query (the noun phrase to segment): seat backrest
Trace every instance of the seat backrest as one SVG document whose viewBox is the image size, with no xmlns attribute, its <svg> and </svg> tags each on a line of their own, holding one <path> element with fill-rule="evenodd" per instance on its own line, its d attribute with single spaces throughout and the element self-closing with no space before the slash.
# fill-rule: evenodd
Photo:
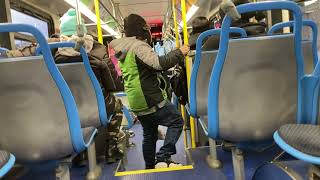
<svg viewBox="0 0 320 180">
<path fill-rule="evenodd" d="M 101 126 L 98 107 L 96 95 L 90 79 L 87 74 L 83 63 L 81 62 L 79 63 L 73 63 L 57 64 L 60 71 L 68 85 L 76 102 L 81 122 L 81 127 L 88 127 L 90 126 L 97 127 Z"/>
<path fill-rule="evenodd" d="M 195 83 L 196 93 L 196 97 L 195 100 L 197 105 L 196 106 L 196 113 L 195 111 L 196 116 L 205 116 L 207 115 L 208 95 L 208 89 L 211 71 L 212 71 L 218 51 L 203 51 L 201 56 L 201 61 L 200 59 L 199 64 L 195 64 L 194 69 L 198 68 L 197 73 L 195 74 L 191 74 L 196 76 L 196 80 L 195 82 L 191 82 L 191 86 Z M 312 45 L 311 41 L 303 41 L 302 43 L 304 59 L 305 59 L 305 72 L 310 74 L 313 70 L 312 62 L 313 63 Z"/>
<path fill-rule="evenodd" d="M 218 51 L 207 51 L 201 52 L 201 47 L 203 43 L 202 43 L 208 36 L 212 36 L 220 34 L 220 29 L 214 29 L 203 32 L 199 36 L 196 46 L 196 54 L 193 67 L 192 69 L 189 95 L 190 97 L 190 114 L 195 117 L 202 116 L 207 116 L 208 89 L 211 71 L 215 62 L 215 59 Z M 238 28 L 231 28 L 230 33 L 235 33 L 239 34 L 243 37 L 247 37 L 245 30 Z"/>
<path fill-rule="evenodd" d="M 207 51 L 203 52 L 200 53 L 202 53 L 201 62 L 199 66 L 199 68 L 196 80 L 196 85 L 197 89 L 196 93 L 197 113 L 198 116 L 206 116 L 207 114 L 208 93 L 208 91 L 210 76 L 215 60 L 217 53 L 217 51 Z"/>
<path fill-rule="evenodd" d="M 70 63 L 58 64 L 59 69 L 64 78 L 68 85 L 76 102 L 80 118 L 81 123 L 81 127 L 93 127 L 106 126 L 108 122 L 108 119 L 106 111 L 105 101 L 100 84 L 95 75 L 92 69 L 89 61 L 88 56 L 84 48 L 80 48 L 80 55 L 79 59 L 83 62 L 75 63 Z M 58 48 L 65 48 L 76 47 L 75 43 L 67 42 L 60 42 L 58 43 L 50 43 L 49 46 L 51 49 Z M 37 47 L 36 54 L 40 54 L 42 49 L 38 48 Z"/>
<path fill-rule="evenodd" d="M 293 123 L 296 121 L 297 103 L 297 91 L 296 68 L 293 43 L 293 36 L 286 36 L 288 37 L 250 39 L 230 42 L 220 81 L 219 100 L 219 122 L 220 136 L 227 140 L 236 141 L 240 141 L 244 139 L 250 141 L 268 139 L 279 126 L 288 123 Z"/>
<path fill-rule="evenodd" d="M 96 129 L 92 127 L 85 128 L 82 132 L 77 106 L 69 88 L 55 64 L 49 47 L 41 32 L 31 25 L 20 24 L 0 23 L 0 32 L 26 32 L 32 34 L 36 39 L 43 55 L 44 56 L 37 56 L 17 58 L 2 59 L 0 63 L 1 76 L 0 99 L 0 113 L 1 117 L 0 124 L 0 147 L 9 151 L 16 155 L 18 161 L 31 162 L 54 160 L 65 157 L 74 153 L 81 153 L 92 141 L 93 137 L 96 133 Z"/>
<path fill-rule="evenodd" d="M 293 35 L 286 35 L 270 37 L 268 36 L 235 40 L 230 41 L 228 34 L 232 20 L 230 16 L 226 16 L 222 24 L 219 50 L 209 83 L 208 110 L 209 125 L 208 130 L 208 135 L 212 138 L 220 138 L 234 142 L 242 142 L 259 141 L 271 139 L 274 131 L 284 124 L 295 122 L 301 118 L 302 105 L 301 102 L 301 90 L 302 88 L 300 80 L 304 75 L 304 61 L 301 41 L 302 19 L 302 15 L 300 7 L 295 3 L 288 1 L 267 1 L 269 2 L 248 3 L 237 7 L 239 14 L 257 11 L 263 11 L 277 9 L 283 9 L 292 11 L 295 21 Z"/>
<path fill-rule="evenodd" d="M 196 99 L 197 107 L 196 105 L 197 116 L 202 117 L 200 116 L 205 116 L 209 113 L 207 113 L 208 109 L 207 107 L 208 103 L 208 89 L 210 77 L 209 74 L 211 74 L 217 53 L 217 51 L 204 51 L 203 53 L 202 51 L 201 63 L 200 63 L 196 81 L 196 85 L 197 89 L 196 94 Z M 303 51 L 305 60 L 305 71 L 307 72 L 311 72 L 313 71 L 312 62 L 313 64 L 313 59 L 311 51 L 310 52 L 311 45 L 310 41 L 304 41 L 302 45 L 303 47 Z M 294 56 L 294 54 L 291 55 Z"/>
<path fill-rule="evenodd" d="M 64 104 L 59 91 L 46 67 L 43 58 L 39 56 L 37 57 L 28 57 L 9 59 L 0 61 L 0 74 L 1 78 L 0 95 L 0 111 L 1 117 L 0 124 L 0 147 L 13 153 L 19 161 L 40 161 L 47 160 L 53 157 L 57 158 L 61 158 L 73 152 L 72 143 L 70 137 L 68 118 L 66 112 Z"/>
<path fill-rule="evenodd" d="M 302 22 L 304 27 L 310 27 L 312 31 L 311 30 L 312 37 L 311 35 L 312 38 L 308 40 L 304 40 L 303 43 L 303 50 L 305 62 L 310 61 L 314 62 L 313 63 L 314 68 L 315 67 L 318 61 L 317 39 L 318 35 L 318 31 L 317 24 L 312 20 L 303 20 Z M 289 21 L 287 22 L 277 23 L 270 28 L 268 32 L 268 35 L 272 35 L 277 31 L 283 28 L 288 27 L 293 27 L 294 25 L 294 21 Z M 307 74 L 311 74 L 313 71 L 313 69 L 307 69 L 310 67 L 306 67 L 305 69 L 305 73 Z"/>
<path fill-rule="evenodd" d="M 306 76 L 300 81 L 303 83 L 302 90 L 303 94 L 302 103 L 303 104 L 300 122 L 298 123 L 309 124 L 318 124 L 317 120 L 320 112 L 318 107 L 313 99 L 312 94 L 314 94 L 317 89 L 314 77 L 318 76 L 314 73 L 318 70 L 313 71 L 313 68 L 310 68 L 310 66 L 305 66 L 305 73 L 309 75 L 312 74 L 313 77 Z M 314 21 L 310 20 L 303 20 L 303 26 L 310 27 L 312 31 L 312 35 L 310 40 L 303 40 L 303 50 L 305 64 L 313 61 L 313 63 L 315 69 L 318 62 L 318 49 L 317 44 L 318 30 L 317 25 Z M 271 27 L 268 32 L 268 35 L 272 35 L 275 32 L 285 27 L 294 27 L 294 21 L 290 21 L 288 22 L 278 23 Z M 315 98 L 318 100 L 317 95 L 315 95 Z"/>
</svg>

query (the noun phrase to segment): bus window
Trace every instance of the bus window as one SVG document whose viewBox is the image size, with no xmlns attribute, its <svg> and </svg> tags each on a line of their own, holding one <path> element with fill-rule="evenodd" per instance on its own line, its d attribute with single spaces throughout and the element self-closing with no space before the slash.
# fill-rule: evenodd
<svg viewBox="0 0 320 180">
<path fill-rule="evenodd" d="M 18 39 L 15 39 L 15 42 L 16 48 L 22 48 L 28 46 L 30 46 L 32 43 L 33 42 Z"/>
<path fill-rule="evenodd" d="M 48 23 L 44 21 L 31 16 L 21 12 L 17 11 L 13 9 L 11 9 L 12 23 L 22 23 L 31 25 L 35 27 L 47 38 L 49 37 L 48 24 Z"/>
<path fill-rule="evenodd" d="M 11 8 L 10 8 L 12 23 L 17 23 L 28 24 L 32 26 L 37 28 L 43 35 L 44 37 L 49 38 L 51 34 L 55 33 L 54 32 L 54 23 L 52 18 L 51 15 L 41 9 L 34 8 L 34 7 L 27 3 L 25 3 L 21 2 L 17 3 L 14 1 L 9 3 Z M 17 48 L 24 47 L 29 45 L 33 42 L 36 42 L 35 38 L 31 35 L 27 33 L 17 32 L 18 33 L 14 33 L 15 44 Z"/>
</svg>

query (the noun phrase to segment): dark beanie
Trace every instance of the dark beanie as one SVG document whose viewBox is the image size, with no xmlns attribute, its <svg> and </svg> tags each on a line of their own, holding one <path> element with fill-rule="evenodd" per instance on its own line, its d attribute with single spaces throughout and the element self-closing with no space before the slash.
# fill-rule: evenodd
<svg viewBox="0 0 320 180">
<path fill-rule="evenodd" d="M 149 43 L 152 40 L 148 31 L 148 27 L 146 21 L 140 16 L 136 14 L 131 14 L 125 18 L 124 21 L 124 32 L 126 36 L 127 37 L 131 37 L 136 36 L 138 39 L 143 40 L 147 39 Z"/>
<path fill-rule="evenodd" d="M 210 24 L 209 20 L 205 17 L 199 16 L 201 17 L 196 17 L 192 22 L 192 33 L 201 33 L 205 31 L 210 29 Z"/>
</svg>

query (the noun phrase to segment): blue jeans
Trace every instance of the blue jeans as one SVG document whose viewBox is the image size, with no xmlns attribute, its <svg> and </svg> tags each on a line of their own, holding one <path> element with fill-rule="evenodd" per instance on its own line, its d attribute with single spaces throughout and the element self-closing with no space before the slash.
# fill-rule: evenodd
<svg viewBox="0 0 320 180">
<path fill-rule="evenodd" d="M 165 161 L 171 158 L 171 155 L 176 154 L 176 149 L 175 145 L 179 138 L 181 134 L 183 127 L 183 120 L 181 115 L 174 105 L 168 101 L 165 106 L 159 109 L 154 113 L 138 117 L 138 118 L 142 125 L 143 129 L 143 137 L 144 135 L 143 144 L 143 154 L 145 162 L 146 169 L 154 168 L 155 164 L 155 156 L 158 161 Z M 164 144 L 156 155 L 156 143 L 158 139 L 158 126 L 160 125 L 168 127 L 166 134 L 165 141 L 164 139 Z"/>
</svg>

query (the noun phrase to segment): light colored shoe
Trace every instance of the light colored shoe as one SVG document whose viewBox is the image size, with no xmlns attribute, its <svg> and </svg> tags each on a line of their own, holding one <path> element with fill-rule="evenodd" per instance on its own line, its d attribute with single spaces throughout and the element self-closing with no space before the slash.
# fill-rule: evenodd
<svg viewBox="0 0 320 180">
<path fill-rule="evenodd" d="M 168 164 L 165 162 L 159 162 L 155 165 L 155 169 L 166 168 L 168 168 Z"/>
<path fill-rule="evenodd" d="M 178 167 L 183 166 L 183 165 L 179 163 L 172 162 L 169 164 L 169 168 L 176 167 Z"/>
<path fill-rule="evenodd" d="M 182 164 L 174 162 L 172 159 L 168 159 L 167 161 L 163 162 L 157 162 L 155 166 L 155 169 L 164 168 L 168 168 L 168 167 L 170 168 L 183 166 Z"/>
</svg>

